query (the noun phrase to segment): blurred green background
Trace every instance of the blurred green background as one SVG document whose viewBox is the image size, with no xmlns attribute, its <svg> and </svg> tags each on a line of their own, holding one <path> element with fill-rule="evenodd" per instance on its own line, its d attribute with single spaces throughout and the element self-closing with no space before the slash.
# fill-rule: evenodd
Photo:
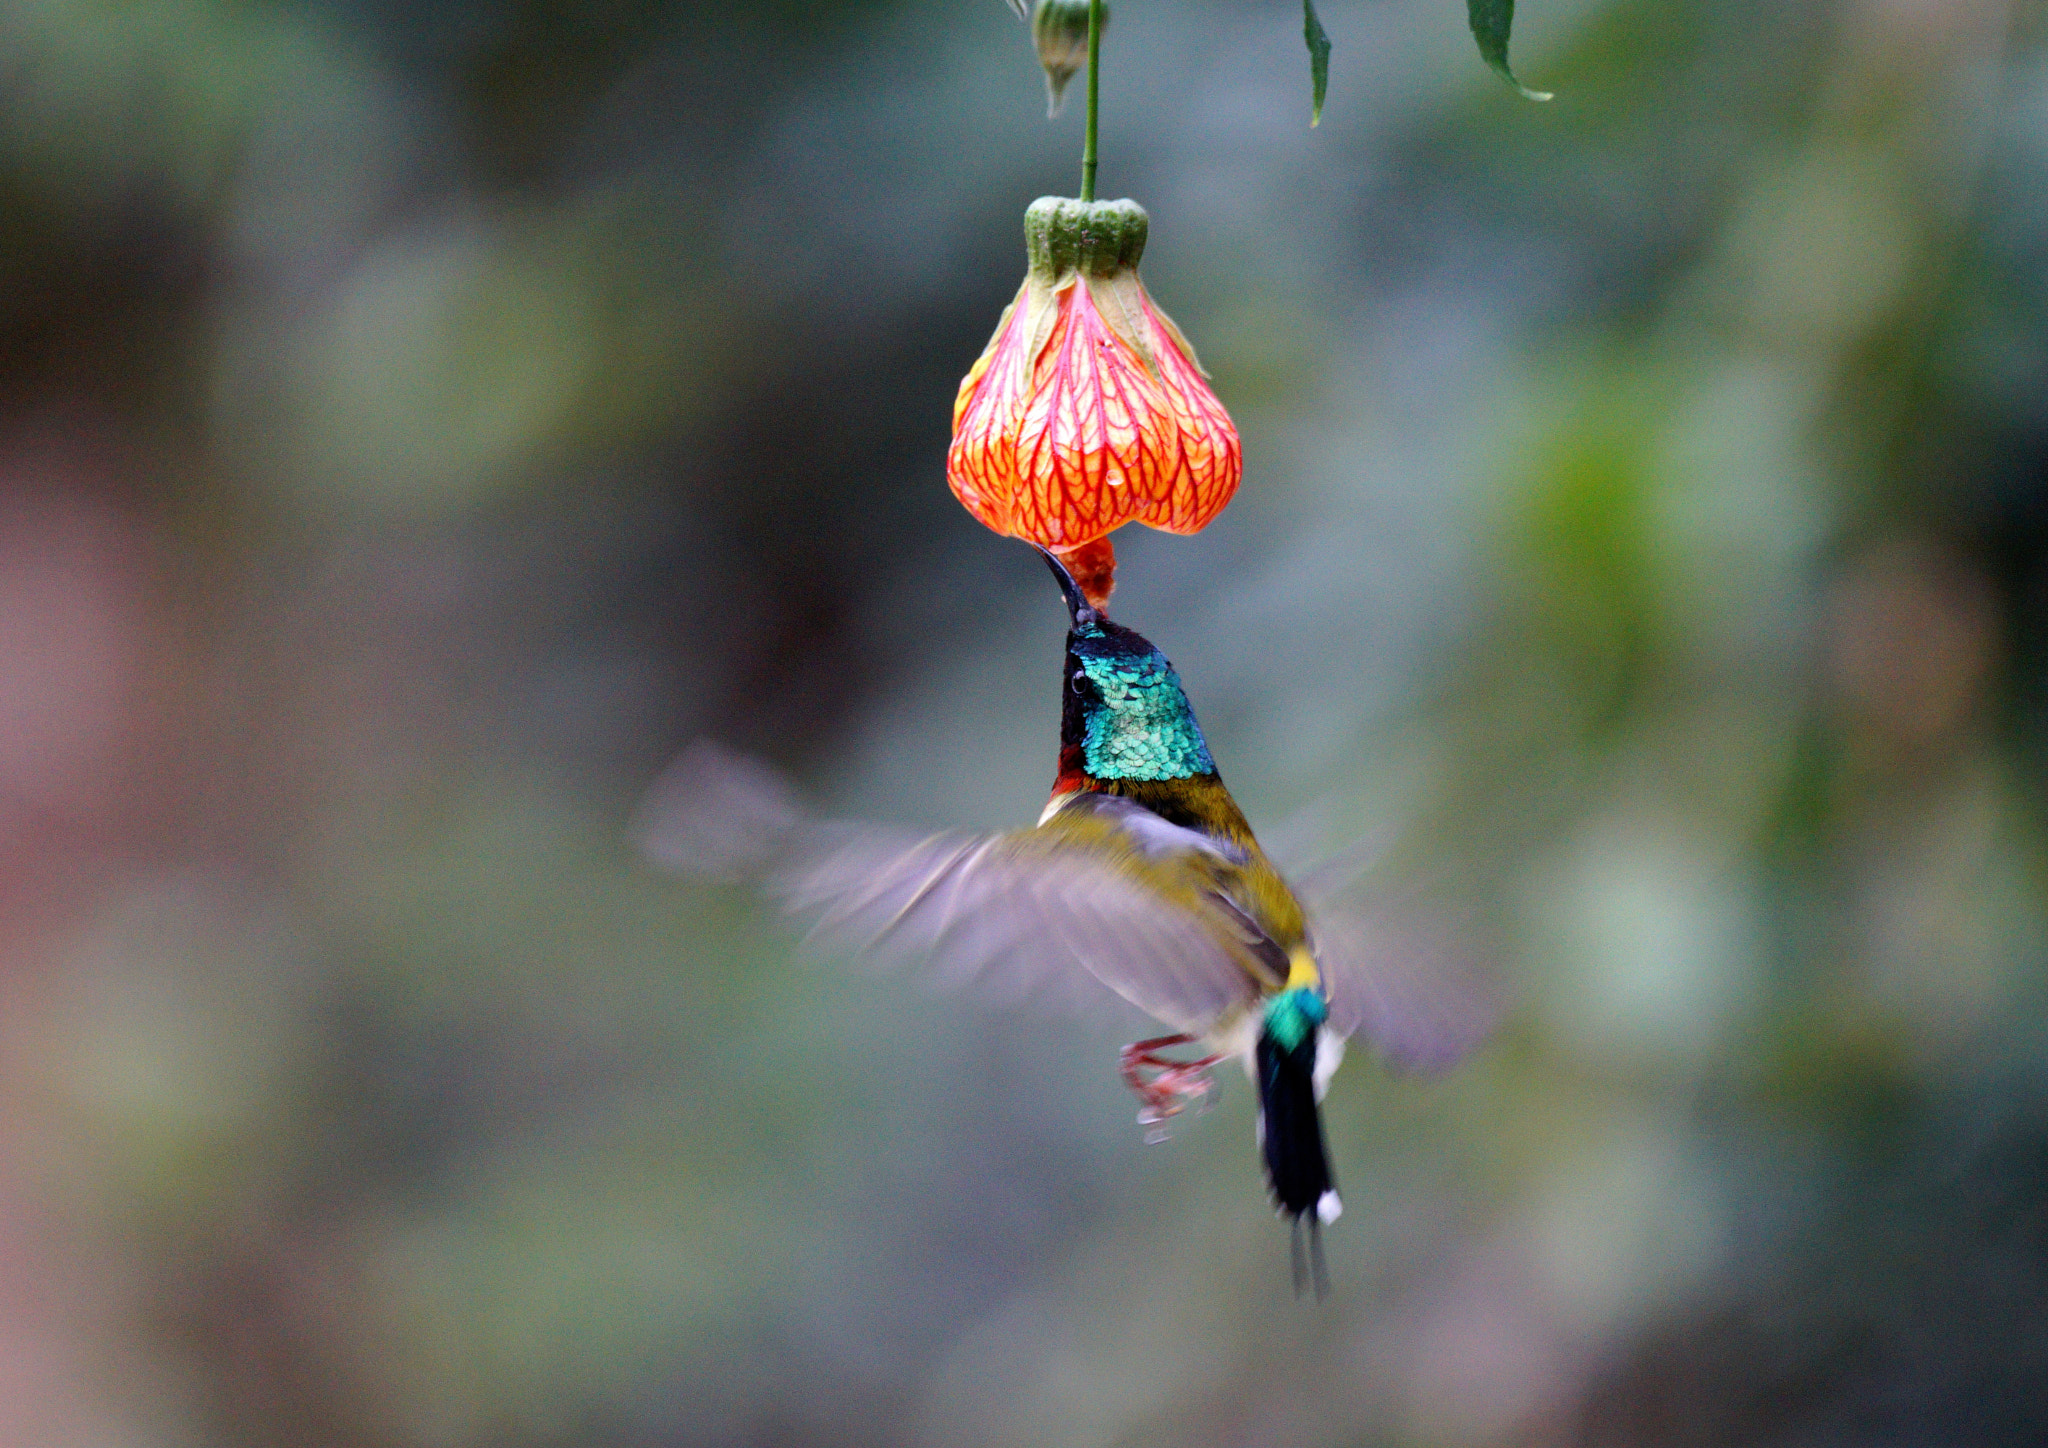
<svg viewBox="0 0 2048 1448">
<path fill-rule="evenodd" d="M 2042 1030 L 2048 614 L 2048 25 L 2002 0 L 1531 0 L 1520 14 L 1519 69 L 1557 101 L 1525 104 L 1479 64 L 1454 0 L 1324 0 L 1335 51 L 1330 107 L 1311 133 L 1299 12 L 1286 3 L 1118 0 L 1106 47 L 1102 190 L 1151 209 L 1147 282 L 1200 348 L 1245 438 L 1240 499 L 1196 540 L 1126 532 L 1118 614 L 1171 652 L 1253 820 L 1314 850 L 1375 831 L 1393 844 L 1366 888 L 1451 919 L 1510 1003 L 1502 1032 L 1454 1075 L 1403 1079 L 1356 1052 L 1327 1107 L 1348 1213 L 1329 1235 L 1334 1298 L 1298 1303 L 1257 1170 L 1244 1083 L 1164 1146 L 1145 1146 L 1112 1066 L 1127 1025 L 1016 1012 L 814 959 L 748 895 L 659 879 L 627 847 L 632 805 L 678 747 L 706 731 L 791 769 L 832 809 L 891 820 L 1010 828 L 1033 820 L 1052 776 L 1062 615 L 1035 559 L 975 526 L 942 483 L 952 391 L 1022 276 L 1022 207 L 1075 184 L 1081 107 L 1050 123 L 1025 31 L 996 0 L 690 5 L 637 0 L 8 0 L 0 37 L 0 1443 L 27 1448 L 652 1448 L 680 1445 L 2022 1444 L 2048 1436 L 2048 1042 Z"/>
</svg>

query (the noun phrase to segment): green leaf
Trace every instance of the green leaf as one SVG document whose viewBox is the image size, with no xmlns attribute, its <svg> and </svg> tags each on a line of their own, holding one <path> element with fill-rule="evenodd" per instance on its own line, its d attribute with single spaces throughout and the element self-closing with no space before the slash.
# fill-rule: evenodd
<svg viewBox="0 0 2048 1448">
<path fill-rule="evenodd" d="M 1527 87 L 1513 73 L 1508 62 L 1508 48 L 1514 9 L 1514 0 L 1467 0 L 1470 25 L 1482 57 L 1492 69 L 1529 100 L 1546 101 L 1552 99 L 1552 93 L 1535 91 Z"/>
<path fill-rule="evenodd" d="M 1327 90 L 1331 44 L 1317 14 L 1312 0 L 1304 0 L 1304 35 L 1311 62 L 1312 94 L 1312 128 L 1318 126 Z M 1475 7 L 1480 0 L 1473 0 Z"/>
</svg>

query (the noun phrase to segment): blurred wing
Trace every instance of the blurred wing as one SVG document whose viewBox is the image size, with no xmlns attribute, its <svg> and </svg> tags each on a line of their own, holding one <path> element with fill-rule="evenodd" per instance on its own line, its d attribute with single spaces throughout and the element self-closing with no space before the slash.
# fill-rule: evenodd
<svg viewBox="0 0 2048 1448">
<path fill-rule="evenodd" d="M 1333 853 L 1325 854 L 1304 866 L 1287 868 L 1285 872 L 1303 899 L 1320 901 L 1336 897 L 1379 864 L 1386 856 L 1395 838 L 1393 827 L 1382 827 L 1360 836 Z M 1276 860 L 1285 858 L 1269 850 Z"/>
<path fill-rule="evenodd" d="M 1176 1028 L 1198 1033 L 1258 992 L 1251 975 L 1263 938 L 1223 900 L 1202 888 L 1200 871 L 1174 870 L 1175 857 L 1194 852 L 1226 862 L 1236 859 L 1226 847 L 1174 825 L 1131 801 L 1091 795 L 1072 799 L 1041 828 L 999 835 L 933 834 L 860 823 L 810 821 L 783 777 L 764 764 L 705 740 L 686 749 L 652 786 L 636 817 L 633 834 L 644 853 L 657 864 L 696 878 L 754 878 L 789 911 L 814 918 L 813 937 L 898 962 L 928 961 L 936 977 L 1016 999 L 1053 992 L 1101 1004 L 1101 986 Z"/>
<path fill-rule="evenodd" d="M 788 782 L 773 767 L 707 739 L 700 739 L 688 746 L 657 778 L 637 808 L 630 833 L 648 859 L 676 873 L 701 879 L 736 880 L 758 874 L 783 852 L 804 821 L 804 812 Z"/>
<path fill-rule="evenodd" d="M 876 826 L 836 822 L 812 827 L 769 881 L 769 889 L 792 912 L 815 916 L 814 935 L 894 961 L 926 961 L 941 981 L 979 986 L 1015 998 L 1094 980 L 1176 1029 L 1199 1033 L 1257 993 L 1235 939 L 1198 899 L 1192 906 L 1163 897 L 1112 853 L 1092 853 L 1044 829 L 996 835 L 918 834 Z"/>
<path fill-rule="evenodd" d="M 1334 852 L 1323 843 L 1333 834 L 1337 821 L 1336 803 L 1325 796 L 1303 805 L 1278 822 L 1259 828 L 1258 839 L 1266 854 L 1304 901 L 1334 897 L 1384 860 L 1399 835 L 1394 824 L 1385 822 L 1351 838 Z"/>
<path fill-rule="evenodd" d="M 1496 990 L 1446 933 L 1413 920 L 1372 918 L 1336 907 L 1319 911 L 1313 921 L 1314 944 L 1330 1010 L 1329 1026 L 1343 1036 L 1362 1036 L 1394 1065 L 1421 1071 L 1440 1070 L 1455 1063 L 1482 1042 L 1497 1025 L 1501 1011 Z"/>
</svg>

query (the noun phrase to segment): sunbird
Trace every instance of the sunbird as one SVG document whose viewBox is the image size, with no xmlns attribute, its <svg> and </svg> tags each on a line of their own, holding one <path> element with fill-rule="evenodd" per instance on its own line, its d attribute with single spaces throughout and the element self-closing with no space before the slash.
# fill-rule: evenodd
<svg viewBox="0 0 2048 1448">
<path fill-rule="evenodd" d="M 1485 1011 L 1460 979 L 1423 980 L 1412 961 L 1397 962 L 1351 919 L 1311 912 L 1269 859 L 1221 778 L 1178 673 L 1152 642 L 1091 606 L 1059 560 L 1041 548 L 1071 615 L 1062 676 L 1060 749 L 1055 785 L 1035 827 L 999 833 L 930 832 L 807 817 L 787 785 L 766 766 L 701 741 L 673 765 L 643 811 L 642 842 L 655 860 L 693 874 L 750 875 L 788 911 L 814 918 L 813 934 L 863 950 L 923 960 L 942 978 L 975 980 L 1014 996 L 1046 984 L 1100 983 L 1170 1027 L 1170 1033 L 1124 1046 L 1118 1063 L 1153 1140 L 1169 1118 L 1208 1099 L 1213 1066 L 1242 1059 L 1258 1091 L 1258 1144 L 1273 1201 L 1290 1224 L 1295 1289 L 1328 1290 L 1320 1231 L 1343 1211 L 1318 1107 L 1350 1035 L 1362 1032 L 1399 1065 L 1445 1065 L 1483 1035 Z M 1202 1054 L 1180 1060 L 1164 1053 L 1192 1045 Z"/>
</svg>

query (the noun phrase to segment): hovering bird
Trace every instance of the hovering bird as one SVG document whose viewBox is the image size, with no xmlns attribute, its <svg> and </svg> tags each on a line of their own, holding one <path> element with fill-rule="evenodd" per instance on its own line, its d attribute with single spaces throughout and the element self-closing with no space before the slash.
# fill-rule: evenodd
<svg viewBox="0 0 2048 1448">
<path fill-rule="evenodd" d="M 975 980 L 1009 994 L 1098 982 L 1171 1028 L 1170 1033 L 1123 1047 L 1119 1066 L 1153 1140 L 1169 1118 L 1208 1099 L 1213 1066 L 1241 1058 L 1257 1087 L 1259 1147 L 1274 1202 L 1291 1227 L 1296 1289 L 1328 1287 L 1319 1234 L 1342 1210 L 1318 1103 L 1351 1035 L 1362 1032 L 1399 1065 L 1445 1065 L 1484 1035 L 1487 1011 L 1461 982 L 1425 980 L 1361 922 L 1333 912 L 1312 915 L 1266 854 L 1220 776 L 1177 671 L 1152 643 L 1093 608 L 1058 559 L 1040 549 L 1060 586 L 1071 620 L 1063 669 L 1060 755 L 1052 794 L 1034 828 L 992 834 L 936 833 L 808 817 L 786 784 L 766 766 L 701 741 L 658 782 L 643 813 L 642 842 L 653 859 L 690 874 L 753 877 L 790 912 L 814 917 L 813 934 L 886 956 L 922 960 L 941 978 Z M 1202 1054 L 1181 1060 L 1165 1053 L 1192 1045 Z"/>
</svg>

